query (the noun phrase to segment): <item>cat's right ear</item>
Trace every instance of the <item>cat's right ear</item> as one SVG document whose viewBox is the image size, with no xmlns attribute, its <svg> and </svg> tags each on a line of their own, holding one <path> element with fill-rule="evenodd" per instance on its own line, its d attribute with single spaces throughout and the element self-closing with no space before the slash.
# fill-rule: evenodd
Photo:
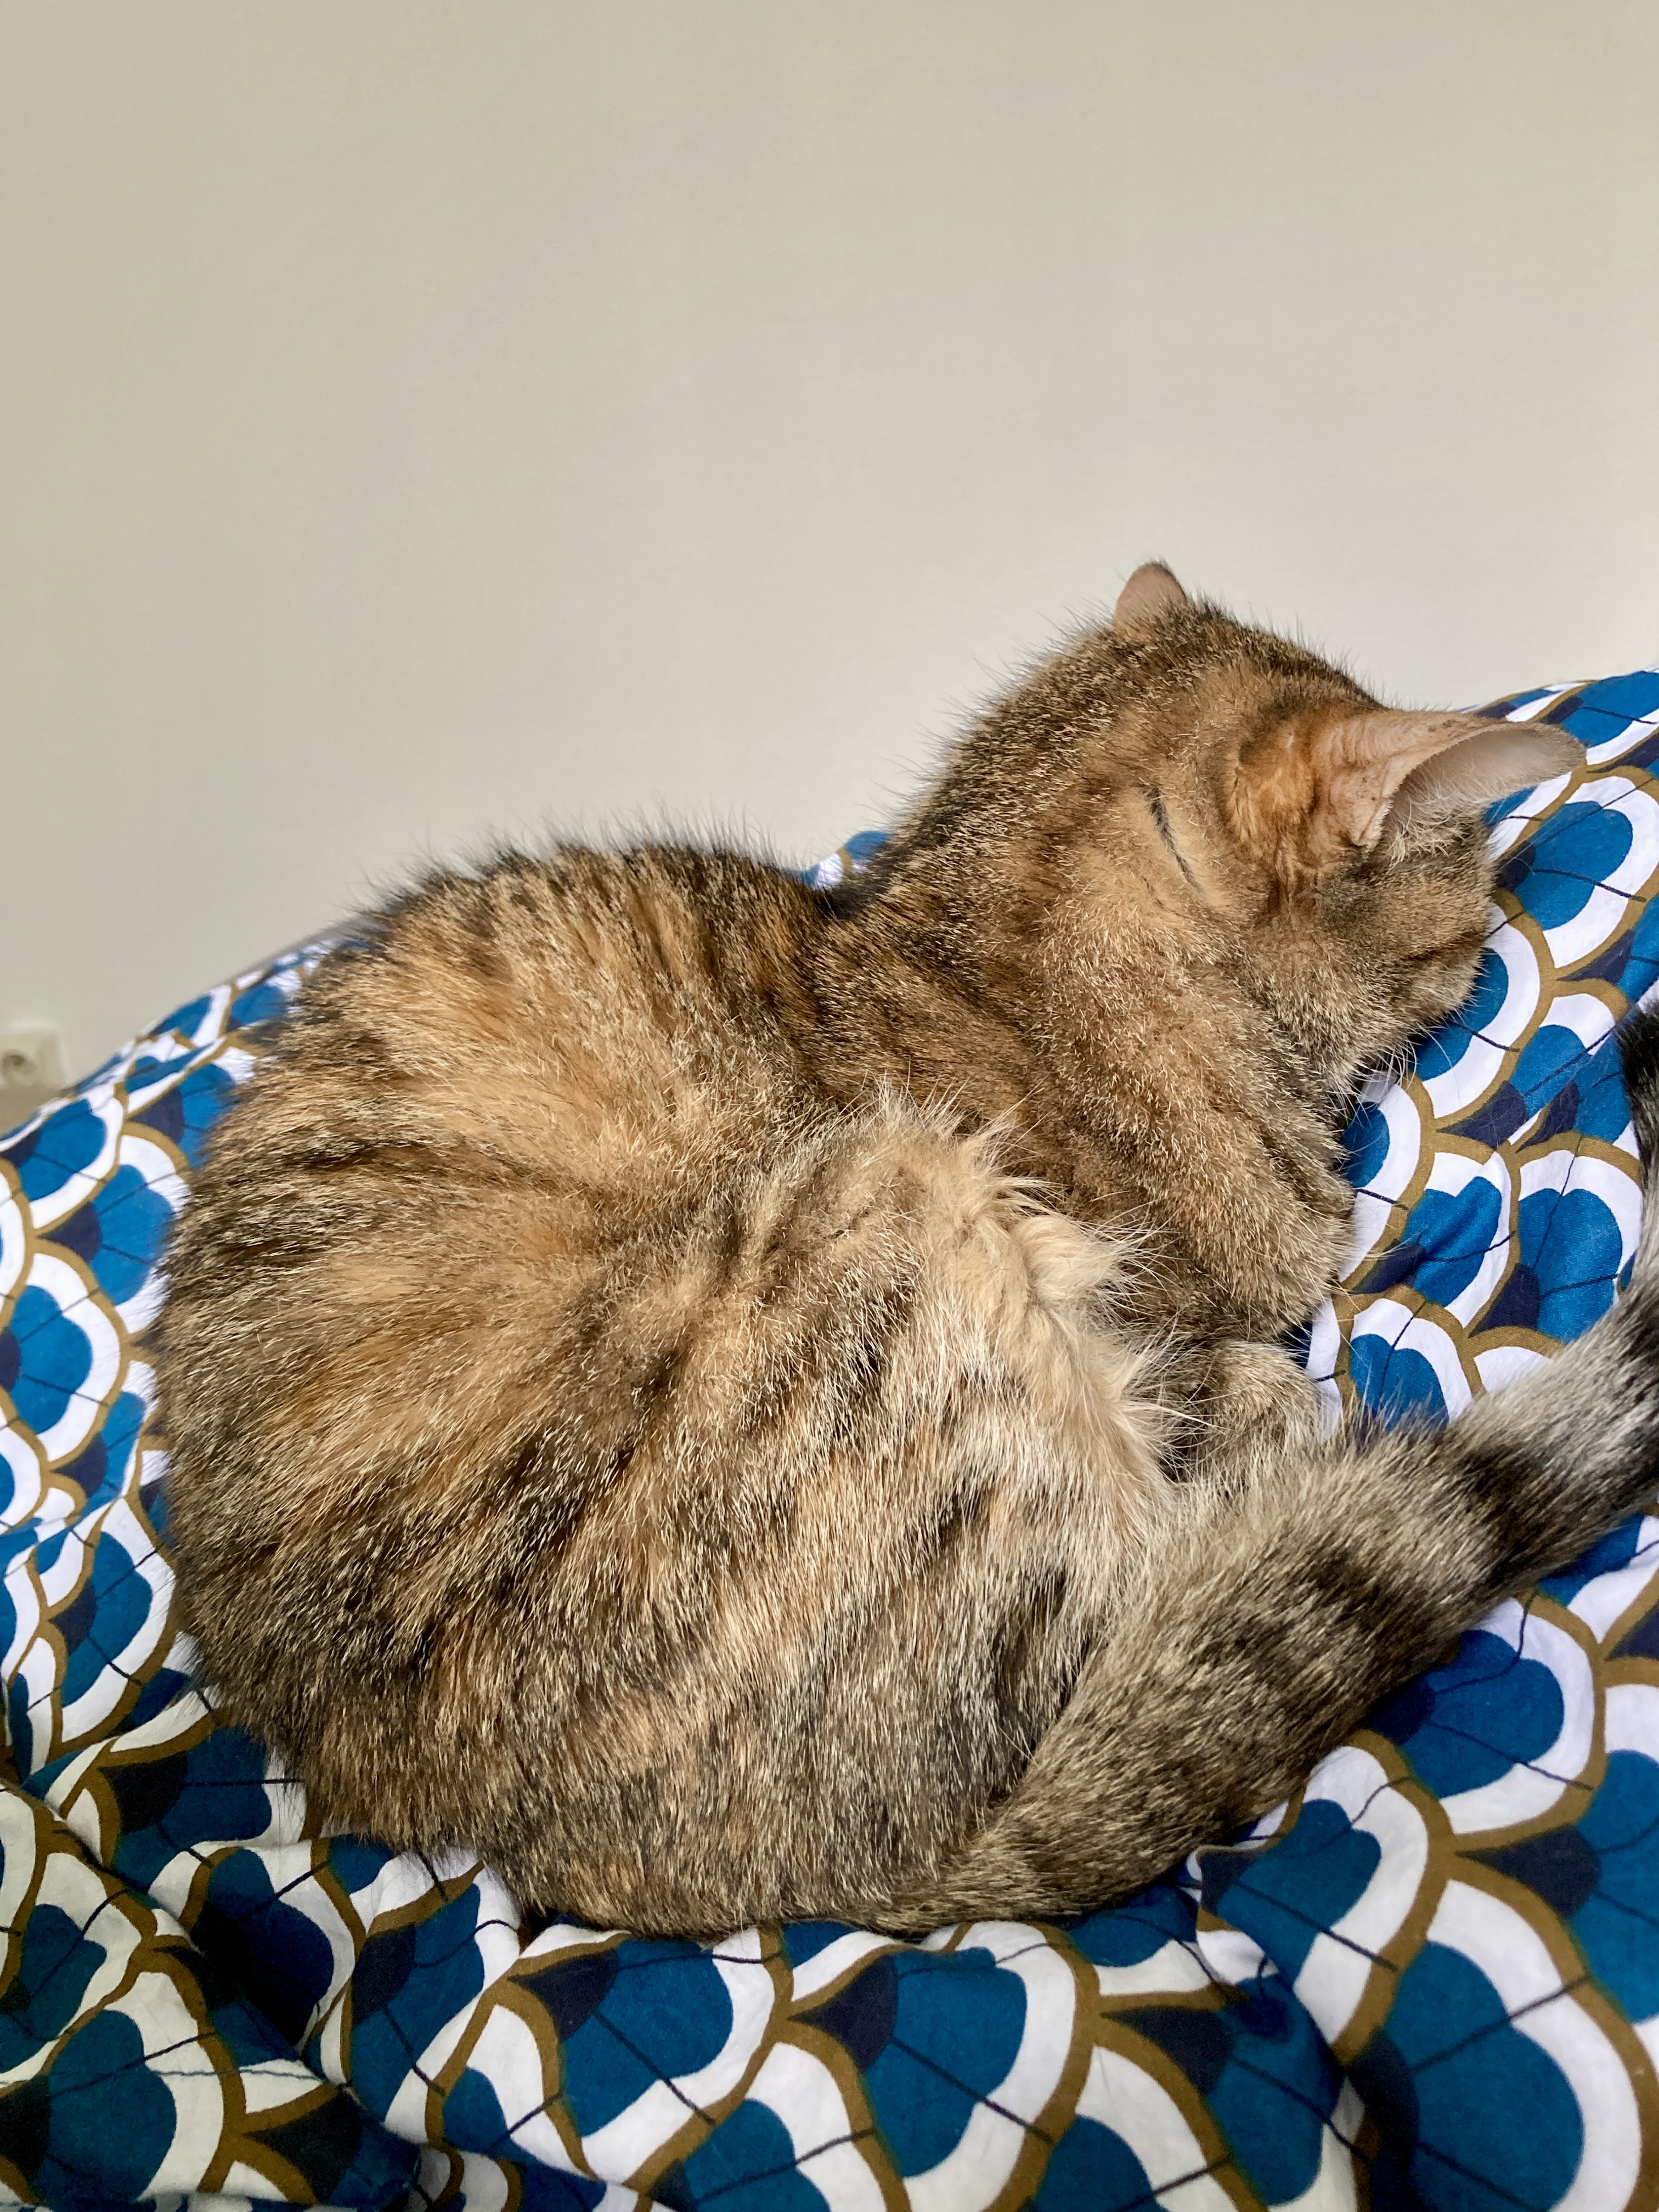
<svg viewBox="0 0 1659 2212">
<path fill-rule="evenodd" d="M 1558 727 L 1498 723 L 1468 714 L 1369 708 L 1294 715 L 1253 738 L 1238 757 L 1227 801 L 1233 829 L 1248 847 L 1281 876 L 1312 875 L 1376 847 L 1386 830 L 1402 836 L 1422 825 L 1478 812 L 1496 799 L 1580 766 L 1583 749 Z"/>
<path fill-rule="evenodd" d="M 1112 627 L 1118 629 L 1158 617 L 1174 608 L 1189 604 L 1188 596 L 1170 569 L 1157 562 L 1142 564 L 1130 575 L 1120 592 L 1112 617 Z"/>
</svg>

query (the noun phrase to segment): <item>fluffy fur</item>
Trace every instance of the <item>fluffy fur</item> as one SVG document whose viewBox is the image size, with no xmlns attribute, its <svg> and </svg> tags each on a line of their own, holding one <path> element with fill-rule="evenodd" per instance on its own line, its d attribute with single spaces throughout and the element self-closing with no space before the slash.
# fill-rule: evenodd
<svg viewBox="0 0 1659 2212">
<path fill-rule="evenodd" d="M 1316 1437 L 1310 1386 L 1272 1341 L 1330 1288 L 1350 1220 L 1337 1137 L 1358 1073 L 1450 1010 L 1472 981 L 1491 885 L 1480 806 L 1579 758 L 1559 732 L 1389 710 L 1309 652 L 1237 623 L 1151 567 L 1130 580 L 1113 623 L 1065 647 L 975 725 L 865 878 L 831 895 L 736 853 L 566 848 L 434 878 L 326 962 L 218 1138 L 173 1249 L 159 1347 L 181 1600 L 207 1675 L 233 1716 L 287 1751 L 319 1815 L 405 1847 L 477 1846 L 531 1906 L 649 1930 L 719 1931 L 758 1918 L 826 1917 L 910 1929 L 963 1915 L 1060 1914 L 1120 1895 L 1284 1795 L 1377 1698 L 1504 1594 L 1561 1562 L 1649 1492 L 1659 1432 L 1658 1279 L 1645 1241 L 1631 1296 L 1579 1346 L 1440 1435 Z M 1644 1152 L 1659 1129 L 1659 1050 L 1646 1028 L 1632 1071 Z"/>
</svg>

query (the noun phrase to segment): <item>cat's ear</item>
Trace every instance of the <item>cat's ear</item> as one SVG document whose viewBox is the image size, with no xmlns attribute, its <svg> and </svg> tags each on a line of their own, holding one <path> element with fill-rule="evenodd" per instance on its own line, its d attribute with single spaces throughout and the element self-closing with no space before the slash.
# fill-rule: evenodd
<svg viewBox="0 0 1659 2212">
<path fill-rule="evenodd" d="M 1231 802 L 1237 829 L 1271 866 L 1316 871 L 1375 848 L 1383 835 L 1478 811 L 1495 799 L 1582 764 L 1582 749 L 1557 728 L 1494 723 L 1474 715 L 1376 709 L 1294 720 L 1255 741 L 1240 757 Z"/>
<path fill-rule="evenodd" d="M 1152 619 L 1177 606 L 1189 604 L 1186 592 L 1170 570 L 1161 562 L 1143 563 L 1128 578 L 1120 592 L 1111 618 L 1114 629 Z"/>
<path fill-rule="evenodd" d="M 1483 809 L 1497 799 L 1581 767 L 1584 757 L 1582 748 L 1562 731 L 1550 726 L 1516 725 L 1472 717 L 1458 719 L 1473 726 L 1467 735 L 1412 769 L 1396 790 L 1386 816 L 1385 830 L 1392 836 L 1404 836 L 1414 828 Z"/>
</svg>

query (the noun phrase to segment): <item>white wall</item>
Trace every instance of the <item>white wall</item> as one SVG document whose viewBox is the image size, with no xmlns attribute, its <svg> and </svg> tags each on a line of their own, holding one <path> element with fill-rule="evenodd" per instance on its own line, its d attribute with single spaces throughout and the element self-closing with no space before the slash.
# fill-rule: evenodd
<svg viewBox="0 0 1659 2212">
<path fill-rule="evenodd" d="M 961 705 L 1152 551 L 1218 595 L 1341 649 L 1397 695 L 1445 702 L 1640 662 L 1659 652 L 1659 11 L 1651 0 L 5 0 L 0 9 L 0 1021 L 59 1020 L 76 1067 L 208 981 L 362 901 L 418 852 L 463 849 L 489 827 L 741 818 L 785 854 L 808 857 L 885 813 Z"/>
</svg>

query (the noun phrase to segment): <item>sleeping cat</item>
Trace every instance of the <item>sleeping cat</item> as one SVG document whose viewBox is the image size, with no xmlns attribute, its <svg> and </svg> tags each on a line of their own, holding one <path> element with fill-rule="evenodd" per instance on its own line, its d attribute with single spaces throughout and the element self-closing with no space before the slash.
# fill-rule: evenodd
<svg viewBox="0 0 1659 2212">
<path fill-rule="evenodd" d="M 1559 1564 L 1651 1492 L 1659 1430 L 1659 1268 L 1646 1231 L 1631 1294 L 1585 1339 L 1442 1434 L 1318 1433 L 1312 1387 L 1275 1341 L 1330 1290 L 1350 1228 L 1338 1138 L 1358 1077 L 1455 1007 L 1474 977 L 1492 889 L 1481 807 L 1582 758 L 1559 731 L 1388 709 L 1309 652 L 1237 623 L 1152 565 L 1130 578 L 1109 624 L 1068 643 L 975 724 L 865 877 L 829 893 L 744 855 L 663 846 L 520 856 L 433 878 L 325 962 L 216 1140 L 172 1249 L 158 1346 L 182 1610 L 225 1709 L 290 1758 L 317 1816 L 406 1848 L 476 1846 L 532 1907 L 650 1931 L 718 1932 L 757 1919 L 829 1917 L 908 1929 L 959 1917 L 1063 1915 L 1122 1895 L 1283 1796 L 1377 1698 L 1505 1595 Z M 1659 1030 L 1637 1022 L 1627 1061 L 1645 1162 L 1659 1138 Z"/>
</svg>

